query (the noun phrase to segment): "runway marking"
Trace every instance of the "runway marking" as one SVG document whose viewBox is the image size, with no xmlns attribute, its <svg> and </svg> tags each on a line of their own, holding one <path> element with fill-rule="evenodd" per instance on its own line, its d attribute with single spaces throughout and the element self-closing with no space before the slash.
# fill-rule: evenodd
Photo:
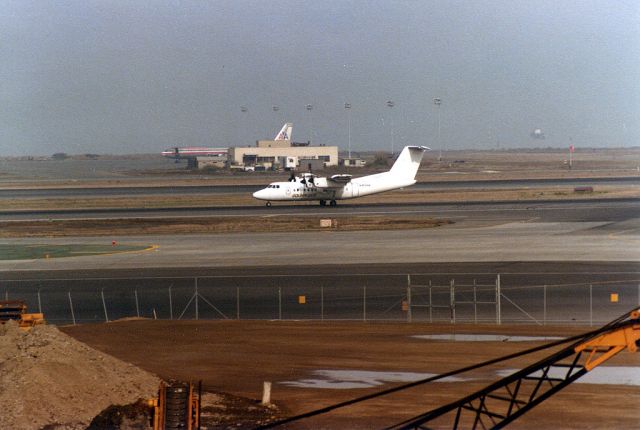
<svg viewBox="0 0 640 430">
<path fill-rule="evenodd" d="M 21 244 L 17 242 L 11 243 L 0 243 L 0 258 L 1 262 L 10 261 L 33 260 L 44 260 L 65 258 L 72 257 L 91 257 L 142 252 L 154 249 L 154 246 L 134 244 L 129 244 L 111 245 L 91 243 L 54 243 L 44 244 L 40 243 L 30 244 Z"/>
<path fill-rule="evenodd" d="M 625 237 L 619 236 L 621 235 L 629 232 L 636 231 L 640 230 L 640 227 L 636 227 L 634 228 L 628 229 L 616 232 L 610 233 L 608 236 L 610 239 L 619 240 L 636 243 L 640 242 L 640 238 Z"/>
</svg>

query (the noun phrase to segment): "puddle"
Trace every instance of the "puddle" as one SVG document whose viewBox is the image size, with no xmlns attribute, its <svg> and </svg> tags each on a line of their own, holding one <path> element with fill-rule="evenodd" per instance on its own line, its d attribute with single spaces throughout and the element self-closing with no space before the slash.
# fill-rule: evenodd
<svg viewBox="0 0 640 430">
<path fill-rule="evenodd" d="M 575 383 L 598 384 L 617 385 L 640 386 L 640 367 L 622 366 L 600 366 L 589 372 L 575 381 Z M 558 368 L 552 368 L 549 374 L 552 377 L 561 377 L 566 375 L 566 369 Z M 516 372 L 516 369 L 506 369 L 496 372 L 501 377 L 505 377 Z M 542 372 L 536 372 L 535 376 L 540 376 Z"/>
<path fill-rule="evenodd" d="M 362 371 L 358 370 L 317 370 L 312 372 L 316 378 L 304 379 L 293 381 L 283 381 L 279 383 L 290 387 L 307 388 L 330 389 L 342 389 L 369 388 L 382 385 L 391 382 L 411 382 L 435 376 L 437 374 L 427 373 L 400 372 Z M 470 378 L 452 377 L 448 377 L 433 382 L 458 382 L 471 380 Z"/>
<path fill-rule="evenodd" d="M 445 341 L 468 342 L 514 342 L 537 341 L 553 341 L 563 339 L 562 337 L 542 336 L 512 336 L 504 335 L 482 334 L 436 334 L 434 335 L 415 335 L 410 337 L 421 339 Z"/>
</svg>

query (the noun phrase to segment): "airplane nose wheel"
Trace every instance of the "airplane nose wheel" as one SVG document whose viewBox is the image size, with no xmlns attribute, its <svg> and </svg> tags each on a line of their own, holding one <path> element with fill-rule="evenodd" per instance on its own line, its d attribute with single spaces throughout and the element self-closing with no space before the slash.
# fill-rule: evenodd
<svg viewBox="0 0 640 430">
<path fill-rule="evenodd" d="M 266 207 L 271 207 L 272 205 L 270 201 L 266 202 Z"/>
<path fill-rule="evenodd" d="M 334 207 L 338 205 L 337 204 L 336 200 L 331 200 L 330 202 L 330 206 Z"/>
</svg>

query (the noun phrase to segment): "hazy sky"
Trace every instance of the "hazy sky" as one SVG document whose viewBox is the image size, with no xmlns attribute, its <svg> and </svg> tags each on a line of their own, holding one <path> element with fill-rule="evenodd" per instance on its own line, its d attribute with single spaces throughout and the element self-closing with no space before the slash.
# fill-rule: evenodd
<svg viewBox="0 0 640 430">
<path fill-rule="evenodd" d="M 351 102 L 352 148 L 356 150 L 390 149 L 393 133 L 396 149 L 407 144 L 425 144 L 437 149 L 437 113 L 432 98 L 441 97 L 441 144 L 451 149 L 552 146 L 640 146 L 640 1 L 620 1 L 482 1 L 390 0 L 386 1 L 284 0 L 174 1 L 0 0 L 0 155 L 68 153 L 112 153 L 157 152 L 172 146 L 230 146 L 254 144 L 257 139 L 272 138 L 286 120 L 294 123 L 293 140 L 347 147 L 348 123 L 344 103 Z M 529 134 L 538 127 L 546 134 L 546 140 L 534 140 Z M 393 109 L 386 106 L 387 99 L 395 102 Z"/>
</svg>

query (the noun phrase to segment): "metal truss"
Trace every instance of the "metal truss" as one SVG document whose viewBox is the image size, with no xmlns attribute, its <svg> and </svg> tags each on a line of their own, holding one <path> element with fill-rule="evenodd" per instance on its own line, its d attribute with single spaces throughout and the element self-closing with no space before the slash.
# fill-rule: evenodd
<svg viewBox="0 0 640 430">
<path fill-rule="evenodd" d="M 576 380 L 598 365 L 626 347 L 631 351 L 637 350 L 640 335 L 638 313 L 633 320 L 617 324 L 595 338 L 587 338 L 571 345 L 462 399 L 410 419 L 390 428 L 396 430 L 403 429 L 500 429 Z"/>
</svg>

